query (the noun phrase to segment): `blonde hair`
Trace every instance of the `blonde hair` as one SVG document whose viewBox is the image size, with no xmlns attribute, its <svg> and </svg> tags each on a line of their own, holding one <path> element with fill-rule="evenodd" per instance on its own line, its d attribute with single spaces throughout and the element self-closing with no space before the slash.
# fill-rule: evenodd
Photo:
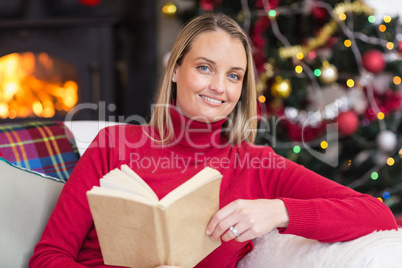
<svg viewBox="0 0 402 268">
<path fill-rule="evenodd" d="M 159 90 L 156 96 L 155 106 L 149 125 L 157 127 L 161 138 L 160 142 L 165 143 L 171 141 L 174 136 L 173 125 L 170 116 L 169 104 L 175 101 L 176 93 L 176 86 L 172 81 L 173 72 L 176 64 L 180 66 L 186 54 L 190 51 L 193 40 L 200 34 L 204 32 L 211 31 L 222 30 L 228 33 L 232 38 L 240 40 L 244 47 L 247 58 L 247 68 L 243 83 L 241 95 L 239 100 L 232 112 L 228 116 L 228 118 L 223 127 L 224 132 L 230 143 L 238 143 L 244 141 L 254 142 L 256 134 L 255 130 L 257 125 L 256 110 L 256 97 L 254 67 L 250 42 L 247 35 L 239 25 L 231 18 L 223 14 L 204 13 L 203 15 L 196 17 L 186 24 L 178 36 L 173 46 Z"/>
</svg>

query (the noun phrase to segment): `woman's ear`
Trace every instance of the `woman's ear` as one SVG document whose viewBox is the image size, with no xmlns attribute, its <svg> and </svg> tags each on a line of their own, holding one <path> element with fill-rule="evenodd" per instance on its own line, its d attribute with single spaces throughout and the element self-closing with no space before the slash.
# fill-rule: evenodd
<svg viewBox="0 0 402 268">
<path fill-rule="evenodd" d="M 176 64 L 173 70 L 172 77 L 172 82 L 176 82 L 177 80 L 176 75 L 177 77 L 177 66 Z"/>
</svg>

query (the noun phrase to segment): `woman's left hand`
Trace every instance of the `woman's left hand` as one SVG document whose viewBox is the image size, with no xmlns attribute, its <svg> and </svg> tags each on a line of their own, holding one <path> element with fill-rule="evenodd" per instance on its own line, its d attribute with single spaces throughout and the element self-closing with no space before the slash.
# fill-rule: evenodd
<svg viewBox="0 0 402 268">
<path fill-rule="evenodd" d="M 239 199 L 230 203 L 215 213 L 207 227 L 207 235 L 211 235 L 212 239 L 215 240 L 222 236 L 223 241 L 228 241 L 235 238 L 239 243 L 259 237 L 269 232 L 275 228 L 281 227 L 286 228 L 288 224 L 289 220 L 288 212 L 283 201 L 279 199 L 267 199 L 247 200 Z M 230 230 L 233 225 L 234 230 Z"/>
</svg>

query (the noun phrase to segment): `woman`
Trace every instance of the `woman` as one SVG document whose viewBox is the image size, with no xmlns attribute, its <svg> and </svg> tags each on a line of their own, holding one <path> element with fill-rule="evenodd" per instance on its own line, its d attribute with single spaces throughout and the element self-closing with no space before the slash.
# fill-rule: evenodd
<svg viewBox="0 0 402 268">
<path fill-rule="evenodd" d="M 270 147 L 254 146 L 256 109 L 253 63 L 249 41 L 240 27 L 231 19 L 223 15 L 206 14 L 194 19 L 185 26 L 175 42 L 157 98 L 153 115 L 148 126 L 135 126 L 131 125 L 111 127 L 102 130 L 82 157 L 65 186 L 39 243 L 30 262 L 30 267 L 103 267 L 103 261 L 85 194 L 95 185 L 99 185 L 99 179 L 109 171 L 124 164 L 130 165 L 151 187 L 161 198 L 207 165 L 217 169 L 223 174 L 220 192 L 220 209 L 212 218 L 205 232 L 213 239 L 223 239 L 222 245 L 199 263 L 196 267 L 236 267 L 236 262 L 253 249 L 251 240 L 265 234 L 277 227 L 281 233 L 292 234 L 327 242 L 350 240 L 378 230 L 397 229 L 395 219 L 387 206 L 371 196 L 361 194 L 322 177 L 274 153 Z M 171 165 L 158 165 L 158 159 L 170 158 Z M 142 165 L 141 159 L 148 159 L 148 165 Z"/>
</svg>

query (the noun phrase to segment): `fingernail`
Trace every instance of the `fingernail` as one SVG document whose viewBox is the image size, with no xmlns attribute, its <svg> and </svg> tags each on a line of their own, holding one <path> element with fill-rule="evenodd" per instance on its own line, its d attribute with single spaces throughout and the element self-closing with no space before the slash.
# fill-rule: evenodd
<svg viewBox="0 0 402 268">
<path fill-rule="evenodd" d="M 207 229 L 206 232 L 207 235 L 211 235 L 211 230 L 209 229 Z"/>
</svg>

